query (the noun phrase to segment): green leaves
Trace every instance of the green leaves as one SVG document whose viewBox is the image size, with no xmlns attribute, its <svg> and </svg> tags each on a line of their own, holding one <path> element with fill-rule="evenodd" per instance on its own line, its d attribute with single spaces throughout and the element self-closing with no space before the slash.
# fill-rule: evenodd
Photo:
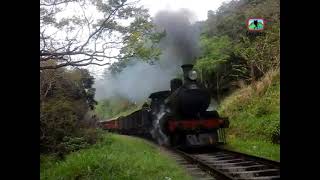
<svg viewBox="0 0 320 180">
<path fill-rule="evenodd" d="M 154 59 L 158 59 L 160 53 L 160 49 L 156 45 L 160 37 L 154 28 L 147 10 L 140 6 L 135 2 L 126 3 L 126 0 L 107 0 L 87 1 L 82 0 L 69 2 L 71 7 L 78 10 L 66 13 L 69 7 L 67 2 L 57 2 L 59 5 L 41 2 L 40 13 L 40 21 L 41 25 L 40 34 L 40 62 L 52 59 L 60 62 L 52 66 L 41 66 L 42 69 L 56 69 L 61 67 L 70 66 L 76 67 L 76 66 L 99 65 L 101 66 L 109 64 L 113 60 L 120 60 L 134 58 L 140 58 L 144 60 Z M 58 33 L 49 33 L 46 29 L 53 29 Z M 92 11 L 95 7 L 96 11 Z"/>
<path fill-rule="evenodd" d="M 246 60 L 248 64 L 249 64 L 255 68 L 263 75 L 269 70 L 278 68 L 280 63 L 280 50 L 279 46 L 280 42 L 279 31 L 279 26 L 275 24 L 269 28 L 271 29 L 265 31 L 265 35 L 256 37 L 255 39 L 251 40 L 247 37 L 242 37 L 242 43 L 238 43 L 235 47 L 235 53 Z"/>
<path fill-rule="evenodd" d="M 89 145 L 83 137 L 71 137 L 65 136 L 63 139 L 62 145 L 65 147 L 67 152 L 72 152 L 89 147 Z"/>
<path fill-rule="evenodd" d="M 201 40 L 201 44 L 203 51 L 204 56 L 197 60 L 195 67 L 198 70 L 202 73 L 204 73 L 204 76 L 210 76 L 210 74 L 214 73 L 218 65 L 227 62 L 228 58 L 230 57 L 229 53 L 231 49 L 232 45 L 231 41 L 230 40 L 227 36 L 217 37 L 215 36 L 211 38 L 207 38 L 206 36 L 202 36 Z"/>
<path fill-rule="evenodd" d="M 219 93 L 227 94 L 234 89 L 238 87 L 238 82 L 242 82 L 249 83 L 260 78 L 270 70 L 279 68 L 280 62 L 280 50 L 279 46 L 280 42 L 279 1 L 276 0 L 253 1 L 242 0 L 238 1 L 232 1 L 225 3 L 215 12 L 208 12 L 208 18 L 205 23 L 204 31 L 201 36 L 202 56 L 196 62 L 195 67 L 200 73 L 200 80 L 205 83 L 206 87 L 210 88 L 214 95 L 218 96 Z M 246 26 L 246 19 L 250 17 L 262 17 L 266 19 L 266 28 L 262 33 L 258 34 L 247 33 Z"/>
<path fill-rule="evenodd" d="M 89 121 L 89 124 L 96 120 L 90 117 L 86 119 L 85 115 L 89 110 L 94 108 L 96 102 L 94 99 L 95 90 L 92 86 L 94 82 L 94 78 L 89 74 L 88 70 L 82 69 L 67 70 L 62 68 L 58 70 L 43 70 L 40 75 L 42 92 L 47 95 L 42 95 L 40 102 L 40 144 L 42 152 L 57 152 L 64 153 L 84 147 L 85 146 L 79 145 L 69 144 L 62 139 L 67 136 L 71 138 L 76 137 L 80 126 L 85 126 L 85 119 Z M 93 142 L 92 138 L 85 139 L 86 143 Z M 85 132 L 85 129 L 80 131 Z"/>
<path fill-rule="evenodd" d="M 165 34 L 162 32 L 156 32 L 154 29 L 154 25 L 147 21 L 146 19 L 139 17 L 134 20 L 131 24 L 128 30 L 128 33 L 124 39 L 125 41 L 125 46 L 120 50 L 121 54 L 125 57 L 136 57 L 146 61 L 149 60 L 158 59 L 161 53 L 160 49 L 157 45 L 162 37 L 164 37 Z"/>
</svg>

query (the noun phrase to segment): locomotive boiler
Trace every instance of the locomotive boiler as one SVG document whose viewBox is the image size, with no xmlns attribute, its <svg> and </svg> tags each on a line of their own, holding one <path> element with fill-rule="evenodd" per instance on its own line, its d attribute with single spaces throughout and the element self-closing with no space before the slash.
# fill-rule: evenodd
<svg viewBox="0 0 320 180">
<path fill-rule="evenodd" d="M 127 116 L 105 122 L 103 126 L 115 132 L 131 135 L 137 135 L 146 137 L 150 137 L 160 145 L 179 147 L 190 147 L 213 146 L 221 143 L 225 143 L 224 128 L 228 128 L 229 124 L 228 118 L 224 118 L 220 117 L 217 111 L 209 111 L 207 110 L 210 104 L 210 96 L 209 92 L 202 84 L 198 82 L 197 72 L 193 68 L 193 64 L 186 64 L 181 66 L 183 73 L 183 79 L 179 79 L 175 78 L 170 81 L 170 90 L 156 92 L 152 93 L 149 97 L 151 101 L 150 105 L 145 105 L 139 110 Z"/>
<path fill-rule="evenodd" d="M 170 83 L 171 91 L 162 91 L 151 94 L 151 110 L 153 125 L 151 132 L 152 137 L 160 144 L 171 146 L 182 146 L 184 147 L 195 146 L 214 145 L 218 143 L 225 143 L 223 127 L 224 128 L 228 127 L 229 123 L 227 118 L 221 118 L 216 111 L 207 111 L 210 104 L 210 95 L 207 89 L 202 86 L 197 80 L 197 72 L 193 69 L 193 65 L 189 64 L 181 65 L 183 72 L 183 81 L 180 79 L 172 79 Z"/>
</svg>

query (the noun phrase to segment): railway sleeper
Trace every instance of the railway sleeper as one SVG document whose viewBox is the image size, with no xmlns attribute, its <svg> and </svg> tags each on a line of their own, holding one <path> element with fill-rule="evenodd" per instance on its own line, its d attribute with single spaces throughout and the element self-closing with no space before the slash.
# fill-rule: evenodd
<svg viewBox="0 0 320 180">
<path fill-rule="evenodd" d="M 187 169 L 189 174 L 196 178 L 197 180 L 200 179 L 205 179 L 203 178 L 207 179 L 211 179 L 214 177 L 210 176 L 210 175 L 199 168 L 198 167 L 196 168 L 185 168 Z"/>
<path fill-rule="evenodd" d="M 219 160 L 226 160 L 235 159 L 235 157 L 230 156 L 227 156 L 218 158 L 214 157 L 208 157 L 205 159 Z"/>
<path fill-rule="evenodd" d="M 185 166 L 183 167 L 190 168 L 197 168 L 199 167 L 195 164 L 187 164 L 182 166 Z"/>
<path fill-rule="evenodd" d="M 260 177 L 245 178 L 235 178 L 235 180 L 275 180 L 280 179 L 280 176 L 262 176 Z"/>
<path fill-rule="evenodd" d="M 235 158 L 235 156 L 228 154 L 222 155 L 210 154 L 208 155 L 204 155 L 204 157 L 205 157 L 218 158 L 216 159 L 221 158 Z"/>
<path fill-rule="evenodd" d="M 234 166 L 228 167 L 218 168 L 223 171 L 234 172 L 239 172 L 246 171 L 255 170 L 268 169 L 269 167 L 265 165 L 259 164 L 255 165 L 247 166 Z"/>
<path fill-rule="evenodd" d="M 215 161 L 209 160 L 205 160 L 203 161 L 210 162 L 211 162 L 215 164 L 230 163 L 242 162 L 245 160 L 241 159 L 230 159 L 228 160 L 213 160 Z"/>
<path fill-rule="evenodd" d="M 211 177 L 205 177 L 197 179 L 198 180 L 217 180 L 215 178 Z"/>
<path fill-rule="evenodd" d="M 252 165 L 256 165 L 257 163 L 253 161 L 240 161 L 242 162 L 228 163 L 221 163 L 209 162 L 208 164 L 217 168 L 222 168 L 228 166 L 234 166 L 245 165 L 243 166 L 248 165 L 246 166 Z"/>
<path fill-rule="evenodd" d="M 235 172 L 234 172 L 230 174 L 234 177 L 244 178 L 248 179 L 247 178 L 259 177 L 263 176 L 261 177 L 272 176 L 279 176 L 280 174 L 279 170 L 277 169 L 267 169 L 263 170 L 255 170 L 251 171 Z"/>
<path fill-rule="evenodd" d="M 231 156 L 218 157 L 212 156 L 204 156 L 194 155 L 197 157 L 202 159 L 206 159 L 219 160 L 224 160 L 235 159 L 235 157 Z"/>
</svg>

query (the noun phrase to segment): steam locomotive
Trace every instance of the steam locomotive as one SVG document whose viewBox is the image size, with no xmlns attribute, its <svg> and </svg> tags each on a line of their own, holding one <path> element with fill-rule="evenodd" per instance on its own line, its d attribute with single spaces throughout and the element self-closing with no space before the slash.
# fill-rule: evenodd
<svg viewBox="0 0 320 180">
<path fill-rule="evenodd" d="M 171 80 L 170 85 L 170 91 L 161 91 L 152 93 L 149 97 L 151 101 L 150 105 L 144 104 L 142 108 L 127 116 L 100 122 L 100 126 L 107 130 L 123 134 L 140 136 L 144 137 L 151 138 L 160 145 L 176 147 L 193 147 L 214 146 L 221 143 L 225 144 L 225 134 L 224 129 L 229 127 L 229 119 L 220 117 L 217 111 L 207 111 L 210 104 L 210 96 L 209 91 L 200 84 L 197 80 L 197 72 L 193 68 L 193 64 L 186 64 L 181 66 L 183 71 L 183 80 L 176 78 Z"/>
</svg>

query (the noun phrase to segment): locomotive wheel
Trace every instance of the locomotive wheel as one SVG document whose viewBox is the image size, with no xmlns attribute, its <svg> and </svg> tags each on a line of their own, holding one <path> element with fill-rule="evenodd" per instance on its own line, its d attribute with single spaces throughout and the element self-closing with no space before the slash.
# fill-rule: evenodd
<svg viewBox="0 0 320 180">
<path fill-rule="evenodd" d="M 174 134 L 170 136 L 170 145 L 173 147 L 180 146 L 182 143 L 181 135 L 179 134 Z"/>
</svg>

